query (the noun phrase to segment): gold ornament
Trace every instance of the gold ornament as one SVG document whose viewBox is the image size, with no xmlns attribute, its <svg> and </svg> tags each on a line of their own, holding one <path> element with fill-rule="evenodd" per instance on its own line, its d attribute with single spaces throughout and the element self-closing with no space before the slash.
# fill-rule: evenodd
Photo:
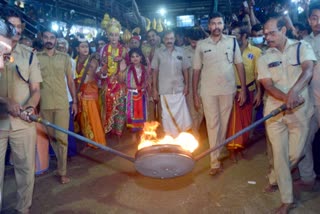
<svg viewBox="0 0 320 214">
<path fill-rule="evenodd" d="M 157 23 L 156 28 L 157 32 L 162 32 L 163 30 L 163 28 L 161 18 L 159 18 Z"/>
<path fill-rule="evenodd" d="M 101 27 L 102 29 L 106 29 L 107 27 L 108 22 L 110 21 L 110 17 L 108 13 L 105 13 L 104 16 L 103 20 L 101 22 Z"/>
<path fill-rule="evenodd" d="M 126 44 L 129 43 L 130 39 L 131 39 L 132 35 L 128 29 L 126 29 L 123 34 L 122 38 L 123 40 Z"/>
<path fill-rule="evenodd" d="M 140 35 L 141 29 L 138 27 L 137 27 L 132 30 L 132 34 L 136 33 L 136 34 Z"/>
<path fill-rule="evenodd" d="M 156 30 L 156 27 L 157 23 L 155 17 L 152 22 L 152 29 Z"/>
<path fill-rule="evenodd" d="M 149 18 L 146 18 L 146 31 L 149 31 L 150 30 L 151 22 Z"/>
</svg>

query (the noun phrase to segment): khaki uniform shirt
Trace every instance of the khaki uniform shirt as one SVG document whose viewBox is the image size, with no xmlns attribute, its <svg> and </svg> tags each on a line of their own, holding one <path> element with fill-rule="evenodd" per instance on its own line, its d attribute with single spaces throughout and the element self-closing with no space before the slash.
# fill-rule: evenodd
<svg viewBox="0 0 320 214">
<path fill-rule="evenodd" d="M 317 63 L 314 69 L 313 77 L 311 82 L 311 86 L 315 105 L 319 106 L 320 104 L 320 35 L 319 33 L 316 37 L 312 32 L 311 34 L 304 38 L 304 40 L 308 42 L 312 47 L 317 59 Z"/>
<path fill-rule="evenodd" d="M 195 52 L 193 63 L 193 69 L 201 69 L 201 88 L 200 90 L 201 96 L 207 96 L 228 95 L 234 93 L 236 90 L 235 78 L 233 65 L 236 64 L 242 63 L 242 58 L 240 49 L 236 41 L 235 52 L 234 51 L 234 37 L 230 36 L 222 35 L 221 39 L 216 43 L 209 37 L 203 40 L 198 42 Z"/>
<path fill-rule="evenodd" d="M 66 75 L 72 75 L 72 68 L 70 58 L 68 54 L 57 51 L 56 50 L 53 56 L 48 56 L 46 52 L 42 51 L 37 54 L 39 59 L 41 72 L 43 79 L 41 86 L 41 93 L 40 108 L 48 110 L 49 109 L 69 109 L 69 104 L 67 94 L 65 79 Z"/>
<path fill-rule="evenodd" d="M 159 70 L 159 79 L 158 77 L 159 93 L 160 95 L 169 94 L 174 94 L 183 92 L 184 86 L 184 81 L 183 70 L 187 69 L 191 66 L 184 53 L 183 49 L 175 46 L 173 52 L 169 53 L 166 47 L 163 47 L 156 49 L 150 68 Z"/>
<path fill-rule="evenodd" d="M 287 39 L 286 45 L 282 54 L 277 48 L 269 48 L 264 55 L 262 55 L 258 61 L 258 80 L 271 78 L 275 87 L 287 94 L 292 87 L 297 81 L 302 72 L 301 65 L 298 65 L 297 58 L 297 46 L 299 42 L 295 40 Z M 306 100 L 301 106 L 296 108 L 289 113 L 288 112 L 284 113 L 289 122 L 301 121 L 312 116 L 313 112 L 313 106 L 311 100 L 310 102 L 309 88 L 307 85 L 302 91 L 300 95 Z M 305 61 L 310 60 L 315 61 L 316 59 L 313 51 L 311 45 L 303 41 L 302 41 L 300 49 L 300 62 L 302 63 Z M 277 108 L 283 104 L 283 102 L 269 95 L 268 95 L 266 99 L 264 113 L 269 114 L 273 109 Z"/>
<path fill-rule="evenodd" d="M 29 87 L 29 83 L 39 83 L 43 81 L 42 80 L 38 59 L 35 53 L 33 56 L 31 64 L 29 66 L 29 62 L 32 51 L 32 49 L 20 44 L 17 44 L 12 53 L 13 59 L 14 57 L 14 62 L 9 62 L 5 63 L 4 71 L 0 76 L 0 97 L 10 98 L 18 103 L 22 106 L 26 104 L 29 99 L 31 95 Z M 24 121 L 18 117 L 9 116 L 9 119 L 5 120 L 0 120 L 0 130 L 18 130 L 28 128 L 35 124 Z M 19 71 L 21 75 L 28 83 L 26 82 L 19 76 L 18 71 Z"/>
</svg>

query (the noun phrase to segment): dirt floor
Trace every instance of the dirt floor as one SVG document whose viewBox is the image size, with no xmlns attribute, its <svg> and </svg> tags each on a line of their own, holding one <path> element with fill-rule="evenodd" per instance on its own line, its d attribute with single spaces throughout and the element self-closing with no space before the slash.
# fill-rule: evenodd
<svg viewBox="0 0 320 214">
<path fill-rule="evenodd" d="M 70 159 L 68 165 L 68 172 L 72 179 L 71 183 L 64 185 L 59 184 L 54 176 L 55 160 L 51 159 L 50 168 L 48 172 L 36 178 L 33 201 L 31 212 L 37 214 L 45 213 L 64 214 L 77 213 L 81 214 L 90 213 L 123 213 L 128 214 L 135 213 L 139 214 L 176 213 L 182 214 L 193 213 L 243 213 L 248 214 L 271 213 L 274 208 L 280 205 L 280 199 L 279 192 L 268 194 L 261 192 L 267 184 L 266 176 L 268 168 L 264 136 L 256 136 L 256 140 L 245 152 L 245 159 L 240 159 L 236 165 L 228 159 L 224 159 L 224 172 L 216 177 L 208 176 L 209 166 L 209 157 L 207 156 L 197 162 L 193 171 L 184 176 L 165 180 L 149 178 L 138 173 L 131 162 L 101 150 L 90 149 Z M 297 202 L 298 207 L 291 212 L 292 214 L 319 213 L 320 205 L 320 187 L 318 183 L 313 191 L 296 194 L 299 198 Z M 3 200 L 3 208 L 2 213 L 9 214 L 14 213 L 15 199 L 15 185 L 13 167 L 6 167 Z M 137 146 L 127 133 L 120 144 L 115 144 L 113 140 L 109 140 L 110 146 L 113 148 L 133 156 L 136 151 Z M 195 154 L 198 154 L 208 148 L 208 141 L 203 133 L 201 144 Z"/>
</svg>

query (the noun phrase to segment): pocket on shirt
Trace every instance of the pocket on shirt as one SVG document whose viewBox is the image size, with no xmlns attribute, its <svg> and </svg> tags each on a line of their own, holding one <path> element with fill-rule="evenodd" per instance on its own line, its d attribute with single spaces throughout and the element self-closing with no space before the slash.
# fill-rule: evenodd
<svg viewBox="0 0 320 214">
<path fill-rule="evenodd" d="M 40 63 L 40 66 L 41 76 L 44 78 L 49 76 L 49 72 L 47 68 L 49 67 L 46 65 L 44 65 Z"/>
<path fill-rule="evenodd" d="M 210 64 L 222 63 L 223 61 L 225 64 L 226 60 L 226 52 L 218 51 L 218 52 L 214 50 L 210 50 L 212 49 L 204 51 L 203 56 L 203 61 L 206 62 L 210 62 Z"/>
<path fill-rule="evenodd" d="M 57 63 L 54 67 L 54 72 L 58 74 L 58 73 L 61 74 L 65 75 L 65 68 L 66 70 L 65 65 L 66 65 L 64 61 L 60 61 L 60 63 Z"/>
</svg>

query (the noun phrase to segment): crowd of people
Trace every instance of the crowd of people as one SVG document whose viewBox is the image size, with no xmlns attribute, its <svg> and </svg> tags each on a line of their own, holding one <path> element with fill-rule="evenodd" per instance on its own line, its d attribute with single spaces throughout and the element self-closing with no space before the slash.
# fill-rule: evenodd
<svg viewBox="0 0 320 214">
<path fill-rule="evenodd" d="M 17 212 L 29 213 L 32 201 L 35 167 L 35 145 L 37 134 L 35 124 L 31 122 L 29 116 L 38 113 L 48 121 L 65 129 L 70 129 L 70 125 L 75 124 L 74 131 L 102 145 L 107 145 L 110 138 L 115 138 L 118 143 L 126 130 L 132 133 L 133 138 L 138 142 L 145 122 L 159 120 L 166 134 L 175 137 L 181 132 L 188 131 L 200 140 L 199 130 L 201 123 L 205 120 L 210 147 L 218 146 L 226 139 L 250 124 L 255 120 L 257 108 L 263 106 L 263 114 L 267 115 L 273 110 L 285 103 L 287 109 L 283 112 L 267 121 L 265 125 L 270 171 L 268 175 L 269 183 L 263 192 L 270 193 L 280 190 L 282 204 L 276 209 L 275 213 L 287 213 L 296 206 L 292 188 L 297 187 L 311 188 L 315 185 L 316 174 L 313 169 L 312 143 L 320 125 L 319 91 L 320 29 L 320 3 L 314 2 L 308 9 L 307 22 L 310 30 L 292 22 L 289 15 L 281 13 L 272 14 L 262 23 L 256 18 L 251 4 L 242 9 L 241 16 L 229 23 L 225 23 L 224 16 L 218 12 L 210 14 L 208 20 L 208 32 L 201 27 L 195 27 L 183 32 L 168 29 L 161 34 L 152 28 L 144 35 L 134 32 L 128 42 L 123 42 L 121 38 L 121 24 L 113 18 L 105 25 L 106 37 L 98 37 L 92 42 L 88 42 L 83 35 L 77 35 L 76 39 L 64 38 L 49 27 L 41 32 L 41 45 L 22 37 L 22 21 L 18 13 L 12 8 L 8 8 L 1 14 L 0 29 L 1 48 L 0 57 L 0 101 L 1 105 L 0 124 L 0 192 L 2 195 L 6 151 L 9 143 L 17 182 Z M 67 173 L 68 135 L 50 128 L 46 132 L 57 159 L 56 177 L 61 184 L 70 183 L 70 178 Z M 232 160 L 236 162 L 238 153 L 242 154 L 253 132 L 242 135 L 227 145 Z M 223 165 L 220 158 L 221 150 L 216 150 L 210 154 L 210 167 L 209 174 L 213 176 L 223 172 Z M 294 168 L 300 171 L 300 180 L 293 181 L 291 174 Z M 3 199 L 0 195 L 0 207 Z"/>
</svg>

